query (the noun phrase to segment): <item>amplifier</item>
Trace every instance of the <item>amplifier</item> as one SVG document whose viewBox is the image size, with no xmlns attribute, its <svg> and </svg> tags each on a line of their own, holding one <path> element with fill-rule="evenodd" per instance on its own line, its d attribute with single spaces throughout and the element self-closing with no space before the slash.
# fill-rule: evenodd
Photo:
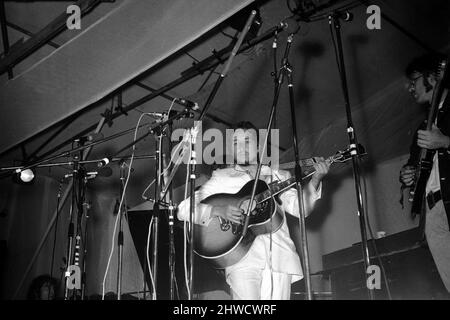
<svg viewBox="0 0 450 320">
<path fill-rule="evenodd" d="M 396 300 L 403 299 L 446 299 L 450 298 L 441 280 L 431 254 L 425 242 L 420 240 L 420 231 L 416 228 L 375 240 L 377 249 L 385 269 L 392 299 Z M 325 270 L 320 273 L 330 281 L 333 299 L 369 299 L 366 283 L 366 275 L 363 263 L 361 242 L 350 247 L 323 256 L 323 265 Z M 376 299 L 388 299 L 384 278 L 381 275 L 381 289 L 374 289 Z M 372 265 L 379 265 L 379 261 L 376 257 L 372 240 L 368 240 L 368 245 Z"/>
</svg>

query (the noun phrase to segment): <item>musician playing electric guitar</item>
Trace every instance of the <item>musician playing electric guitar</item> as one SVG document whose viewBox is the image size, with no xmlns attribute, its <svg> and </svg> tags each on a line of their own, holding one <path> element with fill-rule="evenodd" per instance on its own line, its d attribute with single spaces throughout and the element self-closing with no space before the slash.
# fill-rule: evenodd
<svg viewBox="0 0 450 320">
<path fill-rule="evenodd" d="M 419 200 L 424 196 L 425 217 L 425 234 L 427 242 L 442 280 L 450 293 L 450 232 L 449 228 L 450 214 L 450 101 L 450 95 L 446 96 L 447 84 L 442 82 L 437 74 L 438 68 L 447 57 L 439 55 L 428 54 L 413 60 L 407 68 L 406 73 L 410 81 L 409 90 L 416 102 L 428 107 L 436 101 L 437 113 L 436 121 L 430 125 L 430 130 L 418 130 L 410 149 L 410 157 L 407 163 L 400 171 L 400 180 L 404 186 L 415 188 L 418 178 L 416 167 L 422 149 L 435 151 L 430 162 L 431 172 L 424 180 L 426 184 L 424 193 L 416 195 Z M 433 102 L 433 96 L 436 90 L 438 81 L 442 89 L 442 97 L 436 97 Z M 421 129 L 427 124 L 423 123 Z"/>
<path fill-rule="evenodd" d="M 233 299 L 264 300 L 272 299 L 279 300 L 290 300 L 291 283 L 303 278 L 301 263 L 293 242 L 290 237 L 285 217 L 280 227 L 271 234 L 261 234 L 256 236 L 247 253 L 237 262 L 225 267 L 226 280 L 230 287 Z M 246 142 L 244 147 L 239 142 L 236 146 L 235 159 L 246 159 L 245 163 L 237 163 L 226 168 L 214 170 L 212 176 L 196 193 L 196 206 L 194 222 L 199 225 L 196 229 L 208 226 L 215 219 L 231 222 L 235 225 L 239 225 L 243 220 L 243 209 L 236 206 L 230 205 L 211 206 L 200 201 L 217 193 L 235 194 L 247 183 L 254 179 L 257 166 L 253 153 L 249 151 L 251 146 L 257 145 L 257 130 L 250 122 L 242 122 L 235 126 L 235 139 Z M 321 180 L 327 174 L 330 165 L 321 158 L 317 158 L 317 163 L 313 164 L 316 171 L 313 175 L 304 193 L 305 197 L 305 203 L 309 211 L 315 201 L 321 197 Z M 294 189 L 290 188 L 278 195 L 280 202 L 279 208 L 284 216 L 285 212 L 299 217 L 297 193 Z M 260 179 L 268 183 L 275 181 L 283 181 L 289 178 L 290 174 L 286 171 L 274 170 L 267 166 L 262 166 Z M 179 204 L 178 213 L 178 218 L 185 221 L 189 219 L 189 198 Z"/>
</svg>

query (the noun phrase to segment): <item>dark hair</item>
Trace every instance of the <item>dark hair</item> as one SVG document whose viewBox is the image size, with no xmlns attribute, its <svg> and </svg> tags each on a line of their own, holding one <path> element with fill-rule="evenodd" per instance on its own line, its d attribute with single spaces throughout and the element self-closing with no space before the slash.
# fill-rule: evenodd
<svg viewBox="0 0 450 320">
<path fill-rule="evenodd" d="M 255 131 L 259 131 L 258 130 L 254 124 L 249 121 L 242 121 L 237 123 L 232 126 L 232 129 L 236 130 L 237 129 L 241 129 L 245 130 L 254 129 Z"/>
<path fill-rule="evenodd" d="M 257 128 L 252 122 L 248 121 L 241 121 L 231 125 L 230 129 L 235 130 L 241 129 L 245 131 L 251 129 L 255 130 L 257 139 L 257 143 L 259 144 L 259 139 L 258 130 Z M 227 161 L 227 155 L 225 152 L 222 156 L 222 163 L 220 164 L 216 164 L 218 163 L 213 164 L 213 170 L 226 168 L 230 165 Z M 259 156 L 258 154 L 258 158 L 259 160 Z"/>
<path fill-rule="evenodd" d="M 40 300 L 40 291 L 43 286 L 48 283 L 54 288 L 55 294 L 56 296 L 57 284 L 57 279 L 53 278 L 48 275 L 41 275 L 32 280 L 28 293 L 28 300 Z"/>
<path fill-rule="evenodd" d="M 438 70 L 438 68 L 441 62 L 446 59 L 445 55 L 438 53 L 427 53 L 412 60 L 405 69 L 405 73 L 408 78 L 411 78 L 412 74 L 417 73 L 422 74 L 426 79 L 430 75 L 435 74 Z"/>
<path fill-rule="evenodd" d="M 259 138 L 258 129 L 252 122 L 248 121 L 242 121 L 233 125 L 232 129 L 235 130 L 241 129 L 245 131 L 248 130 L 255 130 L 257 141 L 258 146 L 259 144 Z"/>
</svg>

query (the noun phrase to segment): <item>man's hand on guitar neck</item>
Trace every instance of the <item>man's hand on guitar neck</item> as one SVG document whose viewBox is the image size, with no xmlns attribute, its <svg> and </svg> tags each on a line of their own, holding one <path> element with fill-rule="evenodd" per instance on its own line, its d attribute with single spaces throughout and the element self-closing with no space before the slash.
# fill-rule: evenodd
<svg viewBox="0 0 450 320">
<path fill-rule="evenodd" d="M 319 185 L 321 181 L 328 172 L 330 167 L 330 163 L 329 161 L 325 161 L 323 157 L 318 157 L 314 158 L 316 162 L 314 165 L 315 172 L 312 177 L 310 182 L 315 189 L 318 190 Z"/>
<path fill-rule="evenodd" d="M 417 145 L 422 148 L 430 149 L 431 150 L 443 148 L 447 149 L 450 145 L 450 137 L 443 134 L 437 126 L 433 124 L 432 129 L 428 131 L 429 130 L 418 130 L 418 136 Z"/>
</svg>

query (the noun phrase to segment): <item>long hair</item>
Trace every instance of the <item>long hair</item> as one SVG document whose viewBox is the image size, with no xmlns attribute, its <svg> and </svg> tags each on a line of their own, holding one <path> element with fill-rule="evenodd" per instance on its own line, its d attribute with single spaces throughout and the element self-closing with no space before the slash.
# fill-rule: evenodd
<svg viewBox="0 0 450 320">
<path fill-rule="evenodd" d="M 48 275 L 42 275 L 37 277 L 32 281 L 32 282 L 29 289 L 27 298 L 29 299 L 27 300 L 40 300 L 40 291 L 42 287 L 46 284 L 48 284 L 54 288 L 55 293 L 55 297 L 56 297 L 57 285 L 58 283 L 56 279 L 51 277 Z"/>
</svg>

